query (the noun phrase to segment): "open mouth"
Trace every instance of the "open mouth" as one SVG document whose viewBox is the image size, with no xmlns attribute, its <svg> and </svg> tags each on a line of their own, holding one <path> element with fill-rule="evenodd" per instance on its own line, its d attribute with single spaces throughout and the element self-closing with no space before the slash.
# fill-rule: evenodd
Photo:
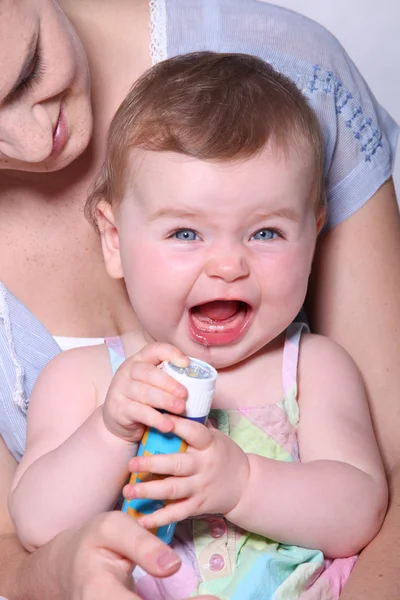
<svg viewBox="0 0 400 600">
<path fill-rule="evenodd" d="M 244 301 L 236 300 L 216 300 L 192 307 L 189 312 L 189 328 L 191 336 L 197 341 L 205 345 L 220 345 L 233 344 L 241 339 L 249 327 L 252 317 L 253 311 L 250 305 Z"/>
</svg>

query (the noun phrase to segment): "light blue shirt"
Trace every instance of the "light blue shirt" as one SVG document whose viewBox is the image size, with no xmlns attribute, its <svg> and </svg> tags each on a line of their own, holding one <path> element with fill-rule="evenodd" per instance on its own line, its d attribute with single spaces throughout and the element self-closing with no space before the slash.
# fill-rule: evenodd
<svg viewBox="0 0 400 600">
<path fill-rule="evenodd" d="M 351 215 L 366 202 L 392 174 L 398 131 L 397 125 L 382 107 L 377 103 L 360 74 L 337 40 L 321 26 L 295 13 L 259 0 L 150 0 L 152 41 L 151 50 L 154 62 L 178 54 L 201 50 L 210 50 L 224 52 L 243 52 L 259 56 L 294 81 L 308 99 L 320 119 L 325 139 L 325 172 L 327 187 L 328 211 L 327 228 L 333 227 Z M 13 455 L 20 460 L 25 446 L 26 414 L 29 398 L 36 378 L 47 362 L 61 350 L 41 323 L 0 283 L 0 432 Z"/>
</svg>

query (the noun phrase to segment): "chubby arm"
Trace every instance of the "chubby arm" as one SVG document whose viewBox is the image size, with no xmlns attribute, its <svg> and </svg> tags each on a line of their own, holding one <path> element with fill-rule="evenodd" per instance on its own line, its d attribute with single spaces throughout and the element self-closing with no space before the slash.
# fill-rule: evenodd
<svg viewBox="0 0 400 600">
<path fill-rule="evenodd" d="M 29 411 L 26 452 L 17 471 L 10 498 L 10 511 L 20 539 L 27 549 L 32 550 L 52 539 L 56 534 L 71 527 L 82 526 L 91 517 L 112 508 L 115 504 L 128 473 L 128 461 L 135 452 L 145 426 L 156 427 L 162 431 L 171 431 L 173 424 L 168 416 L 155 409 L 173 412 L 184 411 L 187 389 L 156 366 L 164 360 L 173 360 L 178 364 L 186 365 L 189 359 L 178 350 L 169 344 L 150 344 L 125 361 L 112 379 L 107 350 L 103 346 L 72 350 L 59 355 L 46 367 L 35 386 Z"/>
<path fill-rule="evenodd" d="M 397 545 L 400 526 L 400 419 L 399 401 L 400 379 L 400 219 L 392 180 L 388 180 L 360 210 L 322 237 L 318 245 L 310 288 L 308 313 L 313 329 L 334 339 L 346 349 L 358 365 L 366 387 L 374 427 L 389 479 L 391 500 L 385 523 L 375 540 L 362 553 L 343 592 L 343 599 L 364 600 L 367 589 L 369 600 L 399 600 L 400 574 L 398 554 L 389 550 Z"/>
<path fill-rule="evenodd" d="M 386 512 L 387 490 L 383 468 L 373 432 L 363 385 L 354 364 L 346 353 L 330 340 L 317 336 L 304 336 L 300 355 L 299 390 L 300 421 L 298 436 L 301 464 L 287 463 L 265 459 L 257 455 L 248 455 L 250 469 L 246 489 L 235 508 L 226 515 L 228 519 L 243 527 L 277 540 L 320 549 L 329 557 L 341 557 L 353 554 L 363 548 L 378 532 Z"/>
<path fill-rule="evenodd" d="M 100 348 L 89 348 L 65 352 L 52 360 L 39 377 L 32 394 L 29 411 L 26 452 L 17 470 L 9 501 L 11 515 L 22 543 L 31 551 L 52 539 L 59 532 L 73 526 L 82 526 L 91 516 L 112 508 L 127 475 L 127 463 L 132 454 L 132 445 L 112 434 L 104 425 L 101 407 L 97 407 L 98 399 L 93 377 L 93 353 L 98 352 Z"/>
</svg>

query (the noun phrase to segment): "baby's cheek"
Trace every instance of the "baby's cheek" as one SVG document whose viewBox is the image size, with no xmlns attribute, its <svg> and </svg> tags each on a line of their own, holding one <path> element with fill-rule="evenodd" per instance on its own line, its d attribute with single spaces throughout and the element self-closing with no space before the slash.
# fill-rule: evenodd
<svg viewBox="0 0 400 600">
<path fill-rule="evenodd" d="M 288 303 L 292 303 L 295 305 L 302 304 L 307 291 L 309 275 L 309 270 L 305 261 L 299 261 L 293 264 L 291 268 L 286 273 L 286 277 L 281 281 L 281 286 L 282 297 L 284 297 Z"/>
</svg>

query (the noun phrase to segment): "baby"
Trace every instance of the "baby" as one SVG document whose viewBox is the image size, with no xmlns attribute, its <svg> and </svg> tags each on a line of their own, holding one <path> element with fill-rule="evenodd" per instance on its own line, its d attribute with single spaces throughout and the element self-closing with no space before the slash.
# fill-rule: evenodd
<svg viewBox="0 0 400 600">
<path fill-rule="evenodd" d="M 317 118 L 298 88 L 262 60 L 245 55 L 204 52 L 172 58 L 153 67 L 135 84 L 115 116 L 110 127 L 106 160 L 85 210 L 100 233 L 106 268 L 111 277 L 123 279 L 138 322 L 137 329 L 101 346 L 75 349 L 57 356 L 42 373 L 33 392 L 29 410 L 26 452 L 18 469 L 10 499 L 11 512 L 21 541 L 32 551 L 66 528 L 83 525 L 92 515 L 114 508 L 130 470 L 168 476 L 162 479 L 124 487 L 125 498 L 168 499 L 166 507 L 141 519 L 143 527 L 154 528 L 180 520 L 173 543 L 184 563 L 178 573 L 165 581 L 134 571 L 139 594 L 149 600 L 184 597 L 196 593 L 211 593 L 225 599 L 332 599 L 338 596 L 359 552 L 379 531 L 387 506 L 387 488 L 361 379 L 350 357 L 330 339 L 308 333 L 304 324 L 294 321 L 304 302 L 317 238 L 324 221 L 323 142 Z M 190 355 L 207 361 L 219 371 L 210 426 L 179 418 L 185 407 L 186 389 L 158 367 L 165 360 L 186 367 Z M 134 457 L 145 426 L 177 434 L 189 444 L 186 454 Z"/>
</svg>

